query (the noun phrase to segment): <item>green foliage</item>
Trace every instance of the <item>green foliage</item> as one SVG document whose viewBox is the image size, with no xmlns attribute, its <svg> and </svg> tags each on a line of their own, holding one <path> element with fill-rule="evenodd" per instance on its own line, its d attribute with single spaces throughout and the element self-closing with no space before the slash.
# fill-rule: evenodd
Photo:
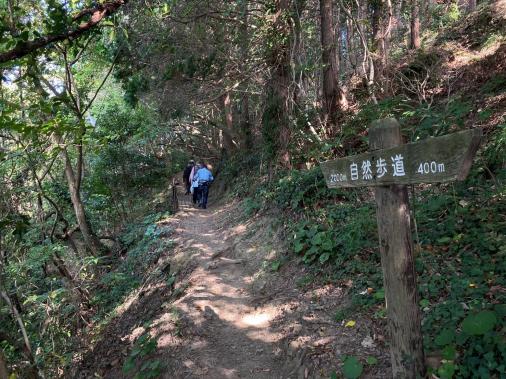
<svg viewBox="0 0 506 379">
<path fill-rule="evenodd" d="M 352 356 L 345 356 L 343 360 L 342 372 L 344 377 L 347 379 L 356 379 L 360 377 L 363 371 L 363 366 L 362 364 L 356 357 Z"/>
<path fill-rule="evenodd" d="M 411 130 L 411 140 L 415 141 L 432 136 L 444 135 L 450 132 L 450 128 L 457 126 L 462 129 L 466 120 L 473 108 L 471 103 L 457 98 L 451 98 L 446 104 L 428 108 L 424 105 L 408 109 L 401 113 L 400 118 L 404 123 L 416 125 Z"/>
<path fill-rule="evenodd" d="M 366 359 L 366 363 L 369 365 L 374 365 L 378 364 L 378 360 L 377 358 L 372 356 L 368 356 Z"/>
<path fill-rule="evenodd" d="M 425 248 L 417 259 L 417 270 L 419 274 L 419 287 L 424 303 L 424 317 L 423 326 L 425 347 L 427 351 L 442 350 L 446 362 L 437 372 L 443 377 L 491 377 L 504 374 L 505 345 L 501 331 L 506 324 L 501 312 L 502 304 L 506 303 L 505 293 L 494 290 L 505 285 L 506 267 L 503 260 L 505 239 L 503 234 L 504 222 L 499 215 L 505 212 L 504 206 L 495 193 L 480 185 L 479 178 L 474 176 L 474 187 L 469 184 L 457 186 L 454 193 L 437 193 L 430 192 L 422 194 L 425 199 L 417 213 L 417 217 L 421 241 Z"/>
<path fill-rule="evenodd" d="M 486 160 L 486 163 L 497 177 L 504 182 L 506 179 L 506 170 L 504 170 L 506 162 L 506 156 L 504 153 L 506 150 L 506 123 L 501 123 L 503 124 L 498 125 L 495 131 L 491 135 L 489 139 L 490 142 L 485 146 L 484 156 Z"/>
<path fill-rule="evenodd" d="M 268 160 L 274 160 L 279 149 L 279 136 L 281 125 L 288 125 L 288 120 L 283 108 L 283 100 L 271 88 L 266 101 L 267 105 L 262 116 L 262 128 L 263 146 Z"/>
<path fill-rule="evenodd" d="M 151 337 L 152 336 L 147 332 L 137 339 L 131 352 L 123 364 L 123 372 L 129 374 L 135 372 L 134 379 L 151 379 L 158 378 L 162 373 L 164 367 L 161 361 L 157 359 L 146 359 L 156 351 L 157 345 L 157 340 Z"/>
<path fill-rule="evenodd" d="M 163 235 L 171 234 L 171 229 L 157 225 L 156 222 L 166 217 L 169 213 L 156 213 L 147 216 L 141 221 L 128 226 L 120 237 L 123 244 L 129 248 L 126 256 L 119 266 L 113 271 L 107 273 L 100 278 L 101 290 L 96 293 L 93 302 L 101 306 L 99 317 L 109 312 L 117 305 L 134 289 L 140 285 L 145 274 L 157 259 L 166 251 L 172 248 L 174 244 L 169 240 L 159 238 Z"/>
<path fill-rule="evenodd" d="M 309 263 L 317 261 L 321 263 L 332 262 L 337 266 L 341 266 L 344 262 L 355 261 L 346 269 L 351 273 L 355 272 L 360 275 L 362 259 L 359 255 L 363 250 L 375 247 L 375 227 L 373 209 L 368 206 L 357 209 L 351 206 L 340 205 L 331 209 L 324 224 L 316 224 L 311 221 L 304 221 L 298 224 L 293 236 L 293 248 L 295 253 L 302 255 L 304 263 Z"/>
<path fill-rule="evenodd" d="M 502 93 L 506 90 L 506 74 L 502 73 L 497 74 L 499 75 L 495 75 L 484 84 L 481 88 L 481 92 L 486 95 L 496 95 Z"/>
<path fill-rule="evenodd" d="M 440 28 L 450 26 L 454 23 L 460 18 L 461 14 L 457 3 L 451 3 L 437 4 L 433 4 L 430 8 L 431 17 L 430 18 L 432 24 L 431 27 L 434 28 Z"/>
<path fill-rule="evenodd" d="M 506 287 L 505 244 L 504 229 L 506 225 L 502 215 L 506 213 L 502 194 L 487 182 L 486 173 L 477 164 L 466 182 L 457 185 L 429 187 L 417 193 L 415 212 L 421 246 L 416 262 L 423 317 L 424 344 L 426 351 L 441 351 L 443 362 L 435 374 L 441 377 L 500 377 L 503 373 L 505 312 L 503 305 L 506 301 L 502 288 Z M 344 282 L 351 279 L 351 305 L 336 312 L 336 320 L 345 320 L 350 313 L 366 312 L 378 319 L 385 319 L 384 295 L 377 243 L 377 230 L 372 200 L 359 191 L 328 191 L 317 168 L 313 170 L 282 172 L 269 183 L 255 186 L 246 203 L 246 209 L 266 209 L 274 207 L 282 212 L 292 236 L 291 250 L 306 263 L 325 266 L 332 265 L 333 279 Z M 449 108 L 454 117 L 463 118 L 469 108 L 466 103 L 455 101 L 454 108 Z M 309 274 L 296 282 L 303 287 L 315 279 Z"/>
<path fill-rule="evenodd" d="M 244 208 L 244 212 L 247 217 L 250 217 L 256 213 L 261 207 L 261 203 L 257 200 L 249 197 L 245 199 L 243 204 Z"/>
</svg>

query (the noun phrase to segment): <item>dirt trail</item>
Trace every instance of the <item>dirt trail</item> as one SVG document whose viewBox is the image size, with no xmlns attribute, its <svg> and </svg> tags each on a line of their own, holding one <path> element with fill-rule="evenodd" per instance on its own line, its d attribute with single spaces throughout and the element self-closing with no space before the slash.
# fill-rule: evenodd
<svg viewBox="0 0 506 379">
<path fill-rule="evenodd" d="M 166 378 L 188 378 L 205 376 L 207 378 L 269 378 L 282 377 L 283 363 L 280 358 L 276 343 L 281 336 L 270 329 L 270 323 L 279 313 L 273 306 L 255 307 L 248 290 L 252 280 L 251 276 L 244 271 L 245 261 L 231 256 L 233 252 L 230 240 L 236 230 L 222 227 L 223 217 L 226 213 L 226 207 L 217 209 L 213 207 L 205 210 L 184 206 L 178 216 L 179 221 L 175 233 L 175 238 L 180 250 L 192 255 L 196 267 L 189 278 L 190 285 L 185 295 L 173 304 L 171 312 L 163 316 L 157 324 L 158 347 L 162 349 L 167 347 L 177 359 L 177 366 L 173 372 L 167 373 Z M 184 344 L 179 344 L 175 350 L 170 345 L 174 342 L 172 326 L 163 329 L 163 320 L 174 321 L 174 314 L 180 324 L 184 323 Z"/>
<path fill-rule="evenodd" d="M 159 361 L 163 366 L 161 378 L 168 379 L 197 378 L 228 378 L 289 379 L 328 378 L 331 372 L 337 369 L 343 355 L 376 356 L 380 364 L 366 368 L 362 378 L 388 377 L 388 357 L 381 341 L 381 332 L 369 318 L 355 319 L 356 327 L 349 328 L 334 320 L 335 310 L 341 308 L 345 299 L 346 284 L 325 284 L 304 267 L 285 257 L 286 245 L 265 216 L 246 220 L 239 204 L 211 204 L 207 210 L 192 208 L 188 197 L 180 196 L 180 210 L 175 217 L 162 221 L 160 226 L 171 231 L 164 238 L 175 241 L 175 248 L 167 251 L 153 269 L 151 277 L 117 309 L 117 315 L 100 334 L 100 338 L 92 350 L 87 352 L 71 378 L 131 378 L 134 373 L 121 370 L 141 335 L 148 333 L 157 341 L 156 351 L 136 359 L 137 369 L 150 362 Z M 167 284 L 168 275 L 176 275 L 175 289 Z M 272 263 L 284 261 L 283 265 L 275 272 L 270 268 Z"/>
</svg>

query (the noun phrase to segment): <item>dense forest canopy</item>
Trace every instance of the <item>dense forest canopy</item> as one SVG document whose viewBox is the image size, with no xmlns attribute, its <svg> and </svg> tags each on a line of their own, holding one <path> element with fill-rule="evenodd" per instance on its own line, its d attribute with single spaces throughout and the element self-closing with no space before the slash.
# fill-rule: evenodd
<svg viewBox="0 0 506 379">
<path fill-rule="evenodd" d="M 311 207 L 313 217 L 323 225 L 321 210 L 330 195 L 317 189 L 295 195 L 296 187 L 322 183 L 317 162 L 367 150 L 367 129 L 373 120 L 391 116 L 400 119 L 407 143 L 468 128 L 482 127 L 485 135 L 477 169 L 472 173 L 474 188 L 489 189 L 484 201 L 494 205 L 504 195 L 505 157 L 506 11 L 504 1 L 360 0 L 138 0 L 48 0 L 42 1 L 0 0 L 0 379 L 13 372 L 24 378 L 63 376 L 89 343 L 86 333 L 105 319 L 125 292 L 108 295 L 118 283 L 136 285 L 135 279 L 111 275 L 135 240 L 135 226 L 151 212 L 167 212 L 167 201 L 156 196 L 191 157 L 208 161 L 241 198 L 251 194 L 250 209 L 261 209 L 260 202 L 278 200 L 281 207 Z M 338 253 L 320 252 L 304 256 L 304 261 L 330 264 Z M 257 188 L 259 182 L 275 185 L 280 193 L 259 200 L 259 194 L 271 193 Z M 504 342 L 491 343 L 493 353 L 506 359 Z M 494 254 L 505 235 L 494 227 Z M 295 253 L 303 253 L 307 242 L 296 240 Z M 502 300 L 496 294 L 488 295 L 490 304 L 501 304 Z M 504 265 L 504 245 L 496 262 Z M 506 374 L 503 364 L 491 377 Z M 493 215 L 495 225 L 506 222 Z"/>
</svg>

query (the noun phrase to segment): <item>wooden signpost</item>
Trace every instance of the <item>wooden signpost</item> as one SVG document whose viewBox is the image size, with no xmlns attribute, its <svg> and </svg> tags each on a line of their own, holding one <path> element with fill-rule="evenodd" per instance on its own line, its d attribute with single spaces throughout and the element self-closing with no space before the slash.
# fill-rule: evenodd
<svg viewBox="0 0 506 379">
<path fill-rule="evenodd" d="M 427 183 L 437 183 L 465 179 L 470 169 L 473 158 L 478 148 L 482 133 L 480 129 L 473 129 L 403 145 L 399 123 L 394 119 L 383 119 L 373 123 L 369 132 L 370 152 L 321 163 L 321 167 L 329 188 L 369 186 L 375 186 L 375 194 L 381 259 L 390 336 L 390 346 L 393 378 L 420 378 L 424 376 L 425 369 L 421 329 L 421 320 L 414 262 L 408 196 L 406 184 Z"/>
</svg>

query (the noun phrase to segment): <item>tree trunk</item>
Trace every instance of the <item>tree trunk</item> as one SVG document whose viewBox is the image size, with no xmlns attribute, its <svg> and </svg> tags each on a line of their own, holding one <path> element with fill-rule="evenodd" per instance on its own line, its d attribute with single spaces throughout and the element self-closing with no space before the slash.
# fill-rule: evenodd
<svg viewBox="0 0 506 379">
<path fill-rule="evenodd" d="M 375 71 L 374 76 L 376 83 L 380 85 L 380 90 L 384 91 L 383 81 L 385 69 L 387 64 L 388 50 L 392 26 L 393 16 L 393 10 L 391 0 L 382 0 L 378 1 L 375 1 L 372 6 L 373 7 L 371 25 L 372 23 L 372 49 L 374 69 Z"/>
<path fill-rule="evenodd" d="M 227 151 L 227 154 L 231 154 L 235 149 L 235 145 L 232 137 L 233 133 L 233 117 L 231 101 L 230 92 L 227 92 L 223 97 L 223 114 L 225 125 L 225 130 L 223 130 L 223 143 L 224 147 Z"/>
<path fill-rule="evenodd" d="M 270 48 L 267 59 L 267 63 L 272 69 L 267 85 L 266 105 L 262 117 L 262 131 L 269 159 L 278 159 L 283 166 L 287 168 L 291 168 L 291 159 L 289 148 L 292 133 L 289 122 L 290 106 L 293 100 L 290 95 L 289 84 L 290 86 L 290 49 L 292 42 L 291 30 L 289 20 L 290 0 L 275 0 L 275 5 L 274 20 L 270 32 L 273 39 L 278 42 Z"/>
<path fill-rule="evenodd" d="M 384 36 L 383 19 L 384 7 L 382 1 L 375 1 L 372 5 L 371 23 L 372 31 L 372 45 L 371 50 L 374 67 L 374 77 L 376 82 L 380 82 L 383 76 L 385 57 L 386 52 L 384 50 Z"/>
<path fill-rule="evenodd" d="M 243 138 L 243 144 L 246 150 L 250 150 L 253 146 L 250 114 L 249 105 L 249 101 L 248 86 L 249 80 L 244 80 L 241 86 L 242 88 L 242 93 L 240 105 L 240 127 Z M 248 10 L 248 1 L 242 1 L 241 6 L 242 17 L 241 18 L 242 23 L 239 28 L 241 58 L 245 66 L 248 67 L 249 49 L 249 42 L 248 27 L 249 23 Z"/>
<path fill-rule="evenodd" d="M 53 263 L 63 277 L 68 280 L 72 287 L 76 289 L 76 290 L 79 295 L 81 303 L 85 305 L 86 307 L 90 308 L 90 302 L 89 295 L 86 289 L 82 289 L 80 283 L 77 282 L 74 277 L 68 269 L 65 263 L 62 258 L 59 254 L 55 252 L 52 257 Z"/>
<path fill-rule="evenodd" d="M 20 329 L 23 338 L 24 346 L 23 352 L 31 364 L 30 367 L 26 373 L 27 379 L 36 378 L 38 377 L 37 372 L 35 360 L 32 350 L 31 344 L 29 340 L 25 325 L 17 308 L 12 302 L 9 296 L 6 291 L 0 288 L 0 296 L 6 303 L 10 309 L 14 320 L 18 325 Z"/>
<path fill-rule="evenodd" d="M 338 112 L 343 110 L 347 105 L 346 98 L 343 91 L 340 87 L 338 82 L 339 76 L 339 70 L 336 50 L 336 46 L 333 17 L 333 0 L 320 0 L 321 37 L 322 51 L 323 79 L 322 84 L 323 90 L 324 120 L 330 124 L 332 129 L 336 128 L 336 123 Z"/>
<path fill-rule="evenodd" d="M 411 5 L 410 28 L 410 48 L 415 50 L 421 48 L 420 33 L 419 9 L 419 4 L 418 0 L 411 0 Z"/>
<path fill-rule="evenodd" d="M 8 373 L 6 360 L 1 349 L 0 350 L 0 379 L 8 379 L 9 375 Z"/>
<path fill-rule="evenodd" d="M 65 174 L 73 207 L 77 222 L 87 248 L 93 255 L 98 256 L 103 249 L 104 251 L 104 247 L 100 242 L 93 232 L 87 218 L 78 187 L 78 182 L 75 176 L 71 161 L 66 148 L 63 148 L 62 152 L 65 163 Z M 61 145 L 61 138 L 56 137 L 58 143 Z"/>
<path fill-rule="evenodd" d="M 467 7 L 467 12 L 470 13 L 476 10 L 477 2 L 476 0 L 468 0 Z"/>
</svg>

